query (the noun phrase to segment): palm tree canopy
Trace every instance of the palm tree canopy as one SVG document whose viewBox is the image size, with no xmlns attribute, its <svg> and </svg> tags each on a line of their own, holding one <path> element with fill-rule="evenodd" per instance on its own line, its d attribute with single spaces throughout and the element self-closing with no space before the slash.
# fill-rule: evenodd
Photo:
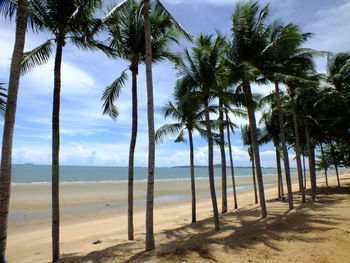
<svg viewBox="0 0 350 263">
<path fill-rule="evenodd" d="M 103 20 L 108 35 L 107 44 L 116 56 L 130 62 L 129 68 L 133 73 L 138 74 L 138 64 L 145 63 L 146 55 L 144 26 L 143 7 L 143 1 L 127 0 L 121 4 L 114 6 L 108 13 Z M 166 59 L 173 61 L 177 61 L 177 56 L 171 52 L 169 46 L 172 41 L 177 42 L 178 37 L 181 32 L 176 25 L 171 15 L 155 4 L 151 7 L 150 17 L 150 21 L 152 40 L 152 59 L 154 63 Z M 121 90 L 128 78 L 125 70 L 111 85 L 107 86 L 102 96 L 103 106 L 103 114 L 108 114 L 113 120 L 117 119 L 119 113 L 117 108 L 113 103 L 119 95 Z"/>
<path fill-rule="evenodd" d="M 109 36 L 107 43 L 115 52 L 117 56 L 134 64 L 145 63 L 145 46 L 144 23 L 142 12 L 143 6 L 143 2 L 132 0 L 128 0 L 106 16 L 104 20 L 104 23 Z M 160 10 L 154 4 L 150 13 L 150 18 L 152 41 L 152 53 L 153 63 L 167 58 L 172 60 L 177 58 L 171 53 L 169 48 L 170 40 L 177 42 L 178 32 L 171 17 Z"/>
<path fill-rule="evenodd" d="M 69 42 L 84 50 L 93 50 L 100 49 L 110 54 L 110 49 L 100 42 L 93 39 L 93 35 L 101 23 L 100 19 L 95 18 L 96 9 L 101 7 L 102 0 L 33 0 L 29 2 L 29 11 L 32 22 L 39 31 L 47 31 L 52 34 L 52 38 L 48 40 L 44 43 L 31 51 L 24 53 L 22 64 L 22 71 L 25 73 L 31 70 L 35 67 L 45 64 L 50 58 L 53 46 L 55 43 L 64 46 L 68 40 Z"/>
<path fill-rule="evenodd" d="M 188 86 L 192 87 L 193 92 L 200 92 L 204 98 L 212 98 L 214 94 L 218 91 L 220 87 L 228 85 L 228 69 L 226 66 L 226 57 L 225 59 L 226 46 L 225 39 L 219 35 L 214 39 L 213 35 L 200 35 L 195 41 L 190 53 L 186 48 L 183 60 L 179 62 L 177 66 L 178 70 L 178 74 Z"/>
<path fill-rule="evenodd" d="M 334 55 L 329 57 L 328 62 L 327 68 L 328 74 L 328 81 L 335 86 L 335 88 L 339 91 L 340 91 L 345 88 L 349 88 L 350 86 L 350 53 L 338 53 Z"/>
<path fill-rule="evenodd" d="M 192 93 L 190 87 L 186 86 L 186 82 L 182 79 L 179 79 L 176 84 L 174 95 L 174 102 L 169 101 L 164 105 L 163 109 L 163 113 L 165 118 L 171 118 L 177 121 L 177 123 L 170 124 L 166 124 L 160 127 L 156 132 L 156 141 L 159 143 L 163 141 L 167 136 L 177 136 L 176 142 L 183 142 L 185 141 L 184 137 L 186 130 L 192 132 L 195 130 L 199 132 L 205 138 L 204 119 L 204 114 L 203 105 L 200 98 L 197 93 Z M 217 112 L 215 108 L 211 106 L 210 111 L 214 113 Z"/>
</svg>

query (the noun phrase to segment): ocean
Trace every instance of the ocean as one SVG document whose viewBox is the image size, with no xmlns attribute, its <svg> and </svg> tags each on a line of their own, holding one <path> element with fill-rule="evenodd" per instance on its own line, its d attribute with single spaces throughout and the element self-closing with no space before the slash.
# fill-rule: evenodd
<svg viewBox="0 0 350 263">
<path fill-rule="evenodd" d="M 60 166 L 60 183 L 84 183 L 123 182 L 127 181 L 128 173 L 128 167 L 113 167 L 91 166 Z M 51 182 L 51 165 L 18 164 L 14 164 L 12 170 L 12 184 L 47 184 Z M 155 168 L 155 180 L 189 180 L 190 168 Z M 135 181 L 143 181 L 147 180 L 147 167 L 135 167 Z M 235 177 L 242 177 L 251 176 L 251 168 L 246 168 L 240 167 L 235 169 Z M 208 169 L 204 167 L 195 168 L 196 179 L 207 179 L 208 175 Z M 263 168 L 262 171 L 264 176 L 272 175 L 276 174 L 276 168 Z M 215 176 L 220 178 L 221 174 L 221 168 L 215 168 Z M 227 176 L 230 177 L 230 170 L 228 167 L 227 172 Z M 291 171 L 292 174 L 297 171 L 293 168 Z"/>
</svg>

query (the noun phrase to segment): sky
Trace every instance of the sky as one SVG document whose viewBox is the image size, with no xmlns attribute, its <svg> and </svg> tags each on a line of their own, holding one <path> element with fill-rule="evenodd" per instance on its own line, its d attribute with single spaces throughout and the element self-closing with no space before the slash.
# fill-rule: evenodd
<svg viewBox="0 0 350 263">
<path fill-rule="evenodd" d="M 101 52 L 84 52 L 69 44 L 63 50 L 61 109 L 61 145 L 60 160 L 62 165 L 82 165 L 127 166 L 131 126 L 131 75 L 116 103 L 121 115 L 116 122 L 106 116 L 102 116 L 102 103 L 100 99 L 104 88 L 113 82 L 120 73 L 128 67 L 128 63 L 122 60 L 113 60 L 108 58 Z M 51 164 L 51 126 L 53 79 L 53 58 L 47 64 L 32 71 L 21 79 L 16 120 L 13 153 L 13 163 Z M 271 11 L 271 19 L 280 19 L 285 23 L 293 22 L 301 26 L 305 32 L 315 33 L 305 46 L 318 50 L 337 52 L 350 51 L 350 0 L 274 0 L 268 1 L 262 0 L 261 5 L 270 3 Z M 212 34 L 217 30 L 225 34 L 230 34 L 231 18 L 237 0 L 163 0 L 164 5 L 190 34 L 196 36 L 202 33 Z M 155 112 L 155 128 L 174 121 L 170 119 L 164 120 L 161 109 L 166 101 L 172 99 L 172 94 L 176 79 L 176 71 L 170 62 L 162 62 L 153 66 Z M 148 144 L 145 68 L 141 65 L 138 78 L 139 91 L 139 127 L 135 157 L 135 166 L 147 166 Z M 156 146 L 156 167 L 170 167 L 180 165 L 188 165 L 189 161 L 188 143 L 174 143 L 174 138 L 169 138 L 162 144 Z M 14 41 L 14 23 L 0 18 L 0 83 L 8 83 L 10 62 Z M 235 166 L 249 166 L 249 159 L 246 148 L 242 145 L 238 129 L 232 137 L 234 160 Z M 207 144 L 196 134 L 194 138 L 196 165 L 207 165 Z M 25 48 L 27 52 L 44 42 L 52 36 L 46 33 L 35 33 L 28 31 Z M 261 157 L 262 165 L 275 167 L 275 153 L 272 144 L 261 146 Z M 255 87 L 253 91 L 268 95 L 273 89 L 268 85 Z M 317 59 L 317 68 L 319 72 L 326 72 L 326 59 Z M 214 161 L 220 164 L 220 151 L 216 147 Z M 245 119 L 233 118 L 238 125 L 248 123 Z M 290 151 L 291 166 L 295 168 L 294 153 Z M 1 119 L 0 129 L 2 139 L 3 122 Z M 173 47 L 178 51 L 184 47 Z M 256 113 L 259 120 L 260 113 Z"/>
</svg>

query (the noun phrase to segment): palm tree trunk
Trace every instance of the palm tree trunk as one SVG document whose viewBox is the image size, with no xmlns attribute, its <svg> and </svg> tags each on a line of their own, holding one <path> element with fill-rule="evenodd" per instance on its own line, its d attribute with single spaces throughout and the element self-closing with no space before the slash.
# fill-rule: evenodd
<svg viewBox="0 0 350 263">
<path fill-rule="evenodd" d="M 306 201 L 305 197 L 305 193 L 303 185 L 303 181 L 302 168 L 300 154 L 300 144 L 299 129 L 297 121 L 296 109 L 294 103 L 293 105 L 293 120 L 295 135 L 295 148 L 297 167 L 298 172 L 299 190 L 302 195 L 302 202 L 304 202 Z"/>
<path fill-rule="evenodd" d="M 331 148 L 332 153 L 333 161 L 335 167 L 337 179 L 338 187 L 340 187 L 340 182 L 338 169 L 338 165 L 337 158 L 336 158 L 334 146 L 332 141 L 330 142 Z"/>
<path fill-rule="evenodd" d="M 15 42 L 12 56 L 9 80 L 7 103 L 5 115 L 3 134 L 0 181 L 0 256 L 5 257 L 7 237 L 7 233 L 8 217 L 10 197 L 11 183 L 12 150 L 13 144 L 13 138 L 15 121 L 17 104 L 17 99 L 19 87 L 21 66 L 25 41 L 27 22 L 27 8 L 28 4 L 27 0 L 19 0 L 18 3 L 16 27 L 16 31 Z"/>
<path fill-rule="evenodd" d="M 220 127 L 219 131 L 220 135 L 220 143 L 221 161 L 222 181 L 222 213 L 226 213 L 227 211 L 227 184 L 226 165 L 226 159 L 224 141 L 224 128 L 223 123 L 224 119 L 223 106 L 221 101 L 219 98 L 219 113 Z"/>
<path fill-rule="evenodd" d="M 148 126 L 149 147 L 148 166 L 148 174 L 146 210 L 146 251 L 152 250 L 155 248 L 154 233 L 153 217 L 154 201 L 154 177 L 155 155 L 155 145 L 154 122 L 154 112 L 153 91 L 152 68 L 152 55 L 151 36 L 149 15 L 150 9 L 150 0 L 145 0 L 143 12 L 144 18 L 145 44 L 146 54 L 146 71 L 147 93 L 147 104 Z"/>
<path fill-rule="evenodd" d="M 254 190 L 255 202 L 257 205 L 258 201 L 257 187 L 256 182 L 255 166 L 254 157 L 253 149 L 251 146 L 250 148 L 251 155 L 250 159 L 251 157 L 252 167 L 252 175 Z"/>
<path fill-rule="evenodd" d="M 327 165 L 328 164 L 324 163 L 325 165 L 324 169 L 325 175 L 326 187 L 328 187 L 328 180 L 327 169 Z M 323 145 L 321 142 L 320 145 L 322 157 L 324 161 L 325 162 L 326 162 L 324 154 Z"/>
<path fill-rule="evenodd" d="M 304 189 L 306 189 L 306 170 L 305 159 L 305 155 L 303 155 L 303 171 L 304 177 L 303 175 L 304 179 L 303 177 L 304 181 Z"/>
<path fill-rule="evenodd" d="M 216 195 L 215 184 L 214 176 L 213 157 L 213 140 L 211 131 L 210 116 L 209 111 L 208 98 L 204 98 L 205 114 L 205 120 L 208 137 L 208 165 L 209 181 L 211 197 L 213 209 L 214 218 L 215 230 L 218 231 L 220 230 L 220 226 L 218 210 Z"/>
<path fill-rule="evenodd" d="M 60 222 L 59 199 L 59 162 L 60 140 L 60 104 L 61 82 L 61 70 L 62 56 L 64 41 L 63 39 L 58 39 L 55 59 L 54 72 L 54 87 L 53 102 L 52 125 L 52 261 L 55 262 L 59 259 L 60 251 Z"/>
<path fill-rule="evenodd" d="M 277 171 L 278 179 L 278 197 L 280 198 L 284 195 L 283 188 L 283 183 L 282 174 L 280 158 L 280 153 L 277 147 L 274 147 L 277 149 L 275 150 L 276 160 Z"/>
<path fill-rule="evenodd" d="M 196 222 L 196 202 L 195 183 L 194 162 L 194 151 L 192 134 L 192 130 L 190 129 L 188 129 L 189 138 L 190 152 L 190 167 L 191 185 L 192 204 L 192 223 Z"/>
<path fill-rule="evenodd" d="M 259 147 L 257 135 L 257 131 L 254 107 L 250 84 L 249 82 L 244 82 L 243 84 L 245 95 L 246 93 L 247 99 L 248 105 L 247 105 L 249 120 L 252 144 L 254 157 L 256 166 L 257 178 L 259 190 L 259 197 L 262 213 L 262 217 L 266 217 L 267 215 L 265 199 L 263 180 L 260 159 Z"/>
<path fill-rule="evenodd" d="M 315 201 L 316 199 L 316 179 L 315 168 L 315 164 L 312 152 L 312 148 L 313 148 L 311 141 L 309 127 L 307 120 L 304 118 L 305 131 L 306 135 L 307 149 L 308 154 L 309 170 L 311 186 L 311 190 L 312 200 Z"/>
<path fill-rule="evenodd" d="M 138 108 L 137 87 L 137 83 L 138 65 L 131 65 L 132 77 L 132 129 L 130 145 L 129 154 L 128 180 L 128 240 L 134 240 L 134 234 L 133 213 L 133 194 L 134 172 L 134 156 L 137 136 L 138 122 Z"/>
<path fill-rule="evenodd" d="M 234 173 L 233 158 L 231 145 L 230 132 L 230 128 L 228 124 L 227 127 L 227 136 L 229 151 L 230 162 L 230 166 L 232 181 L 233 192 L 234 200 L 234 209 L 237 209 L 238 207 L 237 201 L 236 186 Z M 229 120 L 227 112 L 226 113 L 226 118 L 227 122 Z"/>
<path fill-rule="evenodd" d="M 288 193 L 288 197 L 289 209 L 294 209 L 293 200 L 292 187 L 290 174 L 290 170 L 288 152 L 286 144 L 286 139 L 284 123 L 283 117 L 282 104 L 280 96 L 280 93 L 278 81 L 275 81 L 276 102 L 278 109 L 279 125 L 281 142 L 283 157 L 284 164 L 284 168 L 286 179 Z"/>
</svg>

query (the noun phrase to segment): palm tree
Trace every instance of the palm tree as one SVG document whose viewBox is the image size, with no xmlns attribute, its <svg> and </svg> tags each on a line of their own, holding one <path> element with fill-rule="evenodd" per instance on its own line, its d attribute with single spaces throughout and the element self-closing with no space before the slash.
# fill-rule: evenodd
<svg viewBox="0 0 350 263">
<path fill-rule="evenodd" d="M 251 88 L 251 82 L 258 82 L 261 75 L 260 67 L 265 59 L 265 52 L 267 40 L 269 33 L 269 26 L 265 23 L 269 13 L 268 5 L 261 9 L 258 2 L 248 1 L 250 2 L 239 2 L 232 16 L 232 41 L 229 53 L 229 60 L 233 78 L 240 81 L 242 87 L 247 100 L 246 107 L 247 107 L 254 158 L 256 169 L 262 217 L 267 217 L 263 180 L 261 168 L 257 129 L 255 115 L 255 109 L 253 105 L 253 100 Z"/>
<path fill-rule="evenodd" d="M 263 124 L 266 132 L 264 140 L 273 142 L 275 148 L 276 166 L 277 170 L 278 192 L 278 197 L 280 198 L 284 196 L 283 182 L 281 165 L 280 144 L 280 135 L 278 114 L 276 110 L 275 103 L 275 94 L 273 93 L 264 98 L 264 100 L 271 101 L 271 107 L 269 112 L 263 112 L 260 122 L 260 124 Z"/>
<path fill-rule="evenodd" d="M 151 38 L 152 40 L 150 21 L 150 0 L 144 0 L 144 6 L 142 11 L 144 18 L 145 46 L 145 57 L 146 71 L 147 93 L 147 105 L 148 127 L 149 146 L 148 167 L 148 175 L 146 203 L 146 251 L 153 250 L 155 247 L 154 239 L 153 218 L 154 189 L 154 176 L 155 154 L 155 145 L 154 122 L 154 113 L 153 90 L 152 67 L 152 51 Z M 185 36 L 189 41 L 192 37 L 183 30 L 183 29 L 171 15 L 159 0 L 156 0 L 155 3 L 156 7 L 160 9 L 171 18 L 172 22 Z"/>
<path fill-rule="evenodd" d="M 232 109 L 231 107 L 225 106 L 224 111 L 225 111 L 226 127 L 227 139 L 229 151 L 230 165 L 233 192 L 234 200 L 234 209 L 238 208 L 237 200 L 236 185 L 234 171 L 233 159 L 231 142 L 231 138 L 230 133 L 234 133 L 234 128 L 238 127 L 230 120 L 229 116 L 229 112 L 235 114 L 233 115 L 242 116 L 246 116 L 246 113 L 238 109 Z"/>
<path fill-rule="evenodd" d="M 293 202 L 292 187 L 290 173 L 290 169 L 287 145 L 286 140 L 286 133 L 284 125 L 284 120 L 282 108 L 281 94 L 279 84 L 284 81 L 285 76 L 289 76 L 293 74 L 294 68 L 290 66 L 291 57 L 295 57 L 296 51 L 307 39 L 310 34 L 302 34 L 300 28 L 292 23 L 285 26 L 281 25 L 278 21 L 271 25 L 271 31 L 270 42 L 275 44 L 275 46 L 269 50 L 270 54 L 269 58 L 266 62 L 266 67 L 264 68 L 265 74 L 270 81 L 274 83 L 275 89 L 275 97 L 279 121 L 280 138 L 284 164 L 288 194 L 289 209 L 293 209 Z M 297 159 L 298 165 L 300 160 Z M 300 179 L 298 183 L 302 183 Z"/>
<path fill-rule="evenodd" d="M 129 68 L 123 71 L 121 75 L 109 86 L 105 89 L 102 99 L 104 104 L 103 113 L 108 115 L 113 119 L 118 118 L 118 112 L 114 104 L 115 99 L 119 95 L 121 87 L 125 84 L 127 77 L 126 71 L 129 69 L 132 75 L 132 127 L 129 154 L 128 183 L 128 236 L 129 240 L 134 240 L 133 213 L 133 193 L 134 171 L 134 156 L 136 144 L 138 120 L 137 78 L 140 64 L 145 62 L 145 47 L 144 24 L 142 13 L 143 3 L 133 0 L 129 0 L 124 3 L 113 8 L 104 19 L 108 35 L 108 46 L 113 49 L 117 56 L 130 62 Z M 172 60 L 174 57 L 168 49 L 169 40 L 176 40 L 176 31 L 171 18 L 163 12 L 153 7 L 150 17 L 152 40 L 152 61 L 157 62 L 167 58 Z"/>
<path fill-rule="evenodd" d="M 190 171 L 191 185 L 192 207 L 192 223 L 196 222 L 196 203 L 195 184 L 194 161 L 193 132 L 197 131 L 204 136 L 203 124 L 204 122 L 204 115 L 203 106 L 200 99 L 197 94 L 193 94 L 188 87 L 184 86 L 185 82 L 181 79 L 177 81 L 174 94 L 175 102 L 168 101 L 163 108 L 163 113 L 165 118 L 170 117 L 178 122 L 176 123 L 166 124 L 157 129 L 155 136 L 157 143 L 164 141 L 165 137 L 170 136 L 177 136 L 175 142 L 186 142 L 185 137 L 186 131 L 188 134 L 190 153 Z M 215 108 L 211 108 L 211 112 L 215 112 Z"/>
<path fill-rule="evenodd" d="M 16 113 L 17 105 L 17 99 L 19 87 L 21 62 L 22 60 L 27 27 L 27 16 L 28 0 L 18 0 L 17 4 L 15 4 L 9 0 L 0 0 L 0 14 L 2 14 L 6 17 L 11 17 L 16 13 L 16 31 L 15 42 L 12 57 L 10 71 L 8 90 L 7 104 L 5 112 L 4 127 L 3 133 L 2 148 L 0 178 L 0 252 L 0 256 L 5 257 L 7 234 L 7 230 L 8 218 L 10 195 L 11 175 L 12 157 L 13 137 Z"/>
<path fill-rule="evenodd" d="M 187 85 L 191 87 L 195 93 L 199 93 L 205 110 L 205 122 L 208 141 L 208 164 L 209 182 L 214 216 L 215 230 L 219 232 L 220 228 L 214 178 L 213 155 L 213 145 L 212 126 L 210 118 L 210 108 L 209 104 L 214 95 L 222 86 L 227 85 L 227 69 L 225 65 L 226 61 L 224 56 L 225 48 L 225 40 L 218 35 L 214 40 L 212 35 L 200 35 L 196 40 L 195 44 L 191 51 L 185 50 L 184 60 L 178 64 L 179 75 L 183 78 Z"/>
<path fill-rule="evenodd" d="M 54 66 L 54 83 L 53 102 L 52 125 L 52 258 L 53 262 L 58 261 L 60 252 L 59 245 L 59 231 L 60 227 L 59 204 L 59 159 L 60 137 L 60 105 L 61 83 L 61 69 L 63 49 L 68 41 L 80 48 L 84 50 L 91 49 L 101 49 L 107 52 L 109 49 L 98 42 L 92 39 L 92 32 L 95 32 L 100 22 L 99 20 L 94 18 L 95 11 L 101 6 L 101 0 L 95 0 L 65 1 L 53 0 L 41 1 L 31 1 L 31 10 L 33 21 L 37 24 L 40 29 L 45 29 L 54 36 L 44 43 L 31 51 L 25 53 L 22 63 L 22 71 L 26 72 L 30 71 L 33 67 L 41 65 L 48 61 L 53 50 L 53 46 L 56 45 L 56 50 Z"/>
<path fill-rule="evenodd" d="M 241 126 L 241 139 L 243 143 L 243 145 L 248 146 L 248 152 L 250 159 L 252 163 L 252 174 L 254 190 L 255 199 L 255 203 L 258 203 L 258 197 L 256 181 L 256 169 L 254 159 L 254 150 L 252 146 L 251 129 L 248 124 L 243 126 Z M 266 143 L 266 138 L 263 133 L 262 129 L 257 128 L 258 140 L 259 145 Z"/>
<path fill-rule="evenodd" d="M 251 140 L 250 129 L 249 125 L 246 125 L 241 127 L 241 134 L 243 145 L 248 146 L 248 152 L 250 160 L 252 164 L 252 173 L 253 183 L 254 189 L 255 203 L 258 203 L 258 196 L 256 183 L 255 166 L 253 150 Z"/>
<path fill-rule="evenodd" d="M 150 0 L 144 0 L 144 6 L 143 10 L 144 22 L 145 42 L 146 62 L 146 71 L 147 93 L 147 104 L 148 126 L 149 149 L 148 162 L 148 174 L 146 210 L 146 251 L 153 250 L 155 247 L 154 237 L 153 220 L 153 213 L 154 191 L 154 177 L 155 155 L 155 145 L 154 122 L 154 113 L 153 90 L 152 67 L 152 56 L 151 35 L 150 20 L 149 16 L 150 10 Z"/>
</svg>

